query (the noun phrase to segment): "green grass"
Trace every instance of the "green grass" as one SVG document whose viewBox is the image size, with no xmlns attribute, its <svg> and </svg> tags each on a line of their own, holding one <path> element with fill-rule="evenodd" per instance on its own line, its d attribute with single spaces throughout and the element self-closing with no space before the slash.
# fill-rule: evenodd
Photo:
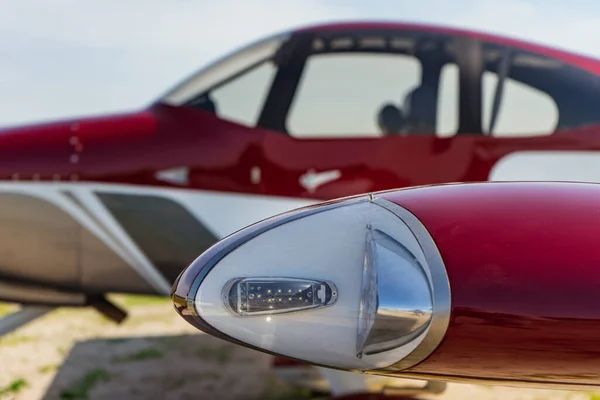
<svg viewBox="0 0 600 400">
<path fill-rule="evenodd" d="M 106 370 L 102 369 L 94 369 L 86 374 L 71 387 L 71 388 L 63 390 L 60 395 L 61 399 L 78 400 L 87 400 L 92 389 L 99 383 L 110 381 L 110 376 Z"/>
<path fill-rule="evenodd" d="M 137 361 L 154 359 L 158 359 L 164 357 L 164 353 L 160 350 L 155 348 L 147 348 L 131 354 L 119 357 L 114 358 L 112 362 L 119 363 L 132 362 Z"/>
<path fill-rule="evenodd" d="M 0 388 L 0 398 L 2 398 L 6 396 L 13 395 L 19 392 L 23 389 L 27 387 L 28 385 L 27 381 L 23 379 L 19 379 L 12 382 L 4 388 Z"/>
</svg>

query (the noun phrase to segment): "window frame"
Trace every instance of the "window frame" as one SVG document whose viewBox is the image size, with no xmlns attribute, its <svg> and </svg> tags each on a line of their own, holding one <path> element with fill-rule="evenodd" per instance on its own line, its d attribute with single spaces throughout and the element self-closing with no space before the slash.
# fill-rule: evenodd
<svg viewBox="0 0 600 400">
<path fill-rule="evenodd" d="M 337 38 L 348 38 L 352 40 L 372 37 L 390 40 L 405 38 L 416 41 L 439 39 L 453 46 L 457 58 L 451 62 L 456 64 L 459 71 L 458 130 L 448 138 L 467 134 L 509 139 L 513 137 L 487 135 L 487 127 L 483 127 L 483 71 L 498 72 L 493 68 L 487 68 L 484 54 L 488 47 L 510 51 L 515 55 L 525 55 L 560 63 L 565 72 L 560 84 L 553 83 L 551 78 L 535 78 L 548 81 L 540 86 L 508 74 L 509 78 L 549 94 L 555 102 L 559 113 L 558 122 L 554 131 L 550 135 L 569 129 L 577 129 L 600 124 L 600 120 L 592 106 L 600 99 L 600 76 L 556 56 L 521 45 L 508 44 L 500 39 L 482 38 L 464 33 L 442 32 L 405 28 L 348 29 L 308 30 L 278 34 L 253 43 L 216 61 L 185 80 L 157 101 L 177 106 L 190 105 L 190 98 L 198 98 L 240 77 L 267 62 L 273 62 L 277 69 L 263 104 L 259 108 L 258 119 L 255 126 L 268 129 L 289 136 L 286 123 L 307 59 L 317 51 L 311 47 L 315 38 L 327 41 Z M 202 88 L 202 93 L 189 94 L 190 87 L 198 84 L 198 80 L 221 64 L 264 44 L 268 46 L 269 42 L 280 44 L 271 55 L 248 65 L 206 88 Z M 400 49 L 372 48 L 326 49 L 318 53 L 351 52 L 401 53 Z M 577 87 L 584 87 L 591 84 L 595 89 L 585 92 L 585 98 L 577 100 L 576 104 L 570 104 L 568 92 L 577 92 Z"/>
<path fill-rule="evenodd" d="M 201 106 L 199 107 L 195 105 L 195 102 L 209 101 L 213 104 L 216 96 L 215 92 L 223 88 L 232 83 L 235 84 L 239 79 L 249 75 L 263 66 L 270 63 L 274 69 L 274 74 L 270 79 L 264 92 L 262 92 L 259 100 L 257 101 L 261 104 L 256 104 L 256 109 L 254 121 L 252 124 L 246 124 L 239 121 L 239 118 L 221 117 L 219 108 L 219 102 L 217 98 L 216 103 L 217 108 L 215 113 L 218 117 L 230 122 L 251 127 L 256 127 L 261 114 L 264 108 L 266 100 L 274 81 L 278 68 L 271 57 L 252 64 L 236 73 L 227 77 L 188 101 L 185 105 L 197 108 L 204 108 Z"/>
<path fill-rule="evenodd" d="M 580 106 L 600 102 L 600 76 L 568 62 L 558 57 L 530 50 L 525 47 L 513 46 L 489 40 L 481 40 L 485 53 L 490 51 L 507 52 L 511 54 L 511 65 L 506 78 L 547 94 L 553 101 L 556 106 L 558 114 L 557 122 L 553 131 L 543 135 L 533 131 L 529 136 L 526 131 L 522 135 L 503 135 L 497 132 L 488 133 L 482 126 L 482 133 L 488 137 L 505 140 L 542 138 L 552 136 L 562 131 L 570 129 L 578 129 L 593 125 L 600 124 L 600 118 L 594 118 L 594 111 Z M 513 65 L 515 57 L 522 57 L 529 58 L 532 63 L 534 59 L 539 63 L 555 64 L 555 68 L 542 68 L 532 76 L 536 79 L 526 79 L 522 76 L 526 71 L 522 65 L 517 67 L 516 74 L 512 76 L 515 66 Z M 598 88 L 596 92 L 592 90 L 585 93 L 585 100 L 582 100 L 583 95 L 577 86 L 586 87 L 587 81 L 595 84 Z M 492 72 L 497 74 L 497 64 L 489 66 L 484 59 L 484 71 Z M 546 74 L 557 74 L 553 77 L 542 75 Z M 483 102 L 484 93 L 482 89 L 481 96 Z M 483 107 L 481 113 L 483 119 Z M 483 73 L 481 78 L 483 82 Z"/>
<path fill-rule="evenodd" d="M 454 134 L 445 137 L 452 137 L 465 134 L 482 134 L 481 123 L 481 112 L 473 114 L 473 110 L 481 110 L 481 81 L 482 59 L 473 54 L 480 54 L 481 41 L 467 36 L 444 32 L 434 32 L 416 29 L 380 28 L 382 29 L 354 29 L 314 31 L 302 31 L 272 37 L 281 40 L 279 48 L 272 56 L 264 58 L 247 66 L 204 89 L 194 96 L 189 96 L 185 104 L 173 104 L 189 106 L 196 100 L 205 97 L 213 90 L 244 75 L 266 62 L 273 62 L 276 67 L 276 72 L 261 109 L 255 126 L 268 129 L 290 137 L 286 124 L 291 105 L 294 100 L 308 58 L 316 53 L 331 53 L 335 52 L 401 54 L 407 54 L 407 50 L 384 48 L 352 48 L 326 49 L 326 51 L 314 51 L 313 46 L 315 38 L 326 41 L 338 38 L 347 38 L 355 41 L 365 38 L 381 38 L 390 41 L 406 38 L 418 42 L 437 40 L 445 45 L 452 46 L 456 56 L 451 62 L 457 65 L 459 73 L 458 92 L 459 97 L 457 110 L 458 128 Z M 202 75 L 200 71 L 171 91 L 171 96 Z M 212 64 L 202 71 L 214 69 L 221 62 L 237 55 L 237 51 Z M 436 85 L 439 94 L 439 81 L 441 70 L 448 62 L 438 63 Z M 426 74 L 427 65 L 422 63 L 423 74 Z M 255 44 L 238 51 L 243 52 Z M 436 115 L 439 102 L 436 102 Z"/>
<path fill-rule="evenodd" d="M 481 60 L 475 60 L 475 68 L 467 69 L 464 63 L 473 64 L 473 60 L 464 56 L 472 53 L 473 41 L 466 40 L 461 36 L 452 34 L 406 29 L 375 29 L 373 30 L 338 30 L 318 32 L 302 32 L 295 34 L 296 45 L 284 63 L 280 64 L 278 73 L 274 81 L 272 90 L 269 94 L 258 125 L 291 137 L 287 128 L 286 123 L 291 106 L 298 92 L 298 89 L 308 58 L 315 54 L 336 53 L 344 52 L 357 53 L 411 54 L 406 51 L 401 51 L 397 49 L 375 48 L 343 48 L 335 49 L 327 48 L 315 50 L 313 44 L 315 40 L 331 41 L 333 39 L 346 38 L 357 41 L 363 38 L 370 38 L 377 37 L 389 40 L 400 37 L 407 37 L 417 42 L 436 39 L 444 42 L 457 52 L 456 59 L 449 61 L 457 65 L 459 72 L 459 80 L 458 89 L 460 99 L 458 109 L 458 129 L 454 136 L 466 133 L 481 133 L 481 128 L 475 129 L 475 125 L 480 126 L 480 121 L 473 117 L 474 113 L 465 113 L 464 109 L 481 107 L 481 100 L 479 93 L 481 89 L 481 83 L 477 76 L 472 73 L 473 69 L 477 70 Z M 444 63 L 438 61 L 436 88 L 439 81 L 441 68 L 448 63 L 447 59 Z M 322 137 L 323 140 L 341 140 L 339 137 Z M 423 74 L 427 74 L 427 65 L 422 65 Z M 467 117 L 472 121 L 464 121 Z M 465 86 L 471 89 L 465 91 Z M 307 140 L 298 137 L 297 140 Z"/>
<path fill-rule="evenodd" d="M 492 104 L 490 110 L 491 113 L 489 126 L 482 126 L 482 132 L 484 136 L 500 139 L 501 138 L 518 138 L 518 139 L 549 136 L 554 134 L 560 124 L 560 108 L 553 95 L 542 88 L 530 83 L 511 76 L 514 67 L 515 59 L 520 56 L 533 57 L 563 64 L 561 60 L 554 60 L 550 57 L 545 56 L 527 51 L 521 48 L 503 45 L 491 42 L 483 42 L 482 47 L 483 68 L 481 76 L 482 86 L 481 96 L 482 100 L 482 109 L 481 111 L 482 123 L 485 118 L 484 114 L 485 110 L 483 106 L 485 93 L 483 89 L 484 76 L 486 72 L 495 74 L 497 77 L 496 86 L 492 93 Z M 495 131 L 505 98 L 505 89 L 507 81 L 512 80 L 533 90 L 541 92 L 549 96 L 556 107 L 558 116 L 557 121 L 554 128 L 551 132 L 542 134 L 538 132 L 532 132 L 529 136 L 528 132 L 523 132 L 522 135 L 511 134 L 504 136 L 504 134 Z M 488 52 L 497 52 L 499 55 L 495 60 L 489 61 L 485 59 Z M 499 73 L 503 61 L 509 64 L 504 66 L 508 69 L 502 74 Z"/>
<path fill-rule="evenodd" d="M 271 60 L 275 60 L 280 51 L 288 45 L 291 34 L 286 32 L 267 37 L 251 43 L 230 53 L 229 53 L 204 67 L 181 82 L 171 89 L 160 98 L 157 102 L 168 104 L 174 106 L 183 106 L 188 104 L 201 97 L 210 91 L 225 84 L 229 81 L 233 80 L 265 62 Z M 220 75 L 220 70 L 229 63 L 234 63 L 238 60 L 245 57 L 256 60 L 236 70 L 230 75 L 226 75 L 222 78 L 213 79 L 206 79 L 213 74 Z M 268 53 L 263 56 L 257 58 L 253 53 L 263 54 L 263 52 Z"/>
<path fill-rule="evenodd" d="M 560 118 L 560 109 L 554 98 L 550 94 L 545 91 L 509 76 L 505 76 L 498 87 L 500 79 L 496 72 L 486 70 L 482 76 L 482 82 L 485 83 L 485 74 L 495 74 L 496 83 L 492 93 L 492 103 L 489 110 L 489 117 L 484 115 L 485 107 L 482 110 L 482 122 L 489 118 L 489 125 L 483 127 L 484 135 L 495 138 L 519 138 L 542 137 L 553 135 L 558 129 Z M 498 130 L 499 120 L 506 120 L 502 117 L 503 109 L 506 101 L 512 101 L 511 97 L 507 99 L 506 94 L 508 86 L 516 84 L 520 86 L 528 91 L 536 96 L 544 96 L 550 101 L 555 110 L 551 118 L 556 120 L 550 130 L 525 130 L 518 129 L 515 131 L 506 131 Z M 482 102 L 485 106 L 486 91 L 482 91 Z M 496 100 L 496 96 L 499 96 L 499 100 Z M 498 106 L 494 111 L 494 105 Z M 499 104 L 494 104 L 495 100 Z"/>
</svg>

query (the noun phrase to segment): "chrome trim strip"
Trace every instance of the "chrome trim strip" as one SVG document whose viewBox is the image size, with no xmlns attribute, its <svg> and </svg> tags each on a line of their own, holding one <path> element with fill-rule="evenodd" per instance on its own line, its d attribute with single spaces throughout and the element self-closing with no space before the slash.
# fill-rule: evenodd
<svg viewBox="0 0 600 400">
<path fill-rule="evenodd" d="M 364 272 L 368 270 L 372 271 L 375 278 L 375 287 L 366 289 L 364 274 L 363 278 L 363 289 L 361 295 L 361 303 L 369 294 L 376 297 L 372 301 L 377 304 L 373 314 L 369 313 L 373 319 L 368 333 L 361 330 L 361 318 L 367 317 L 361 312 L 359 316 L 359 332 L 368 335 L 359 340 L 358 356 L 377 354 L 393 350 L 423 338 L 431 323 L 433 311 L 433 298 L 430 274 L 414 254 L 401 243 L 380 229 L 372 229 L 370 224 L 367 228 L 367 237 Z M 396 281 L 398 274 L 403 278 Z"/>
<path fill-rule="evenodd" d="M 415 365 L 426 359 L 439 346 L 445 335 L 450 322 L 451 302 L 450 286 L 445 266 L 440 253 L 432 237 L 418 218 L 406 209 L 397 204 L 380 197 L 376 197 L 371 201 L 397 216 L 405 223 L 415 236 L 424 253 L 427 264 L 426 269 L 428 273 L 429 282 L 432 287 L 433 301 L 433 313 L 428 332 L 422 342 L 406 357 L 397 363 L 383 369 L 383 371 L 397 371 L 406 369 Z"/>
</svg>

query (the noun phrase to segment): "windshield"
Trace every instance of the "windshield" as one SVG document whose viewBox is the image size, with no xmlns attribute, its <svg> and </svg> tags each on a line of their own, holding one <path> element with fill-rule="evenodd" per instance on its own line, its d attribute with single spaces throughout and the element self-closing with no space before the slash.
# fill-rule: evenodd
<svg viewBox="0 0 600 400">
<path fill-rule="evenodd" d="M 215 62 L 192 76 L 164 96 L 161 100 L 161 102 L 173 105 L 181 105 L 189 101 L 201 93 L 203 93 L 225 81 L 251 68 L 264 61 L 273 57 L 282 44 L 289 37 L 289 33 L 277 35 L 252 44 L 225 57 Z"/>
</svg>

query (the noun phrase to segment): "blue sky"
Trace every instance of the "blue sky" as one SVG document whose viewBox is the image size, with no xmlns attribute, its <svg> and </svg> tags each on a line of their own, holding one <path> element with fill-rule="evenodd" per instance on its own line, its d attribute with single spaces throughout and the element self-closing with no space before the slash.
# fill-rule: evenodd
<svg viewBox="0 0 600 400">
<path fill-rule="evenodd" d="M 0 0 L 0 125 L 6 125 L 139 108 L 150 102 L 182 79 L 213 59 L 246 43 L 268 34 L 307 24 L 330 21 L 367 19 L 424 22 L 469 28 L 527 39 L 600 57 L 600 2 L 593 0 L 368 0 L 221 0 L 217 1 L 197 0 Z"/>
</svg>

